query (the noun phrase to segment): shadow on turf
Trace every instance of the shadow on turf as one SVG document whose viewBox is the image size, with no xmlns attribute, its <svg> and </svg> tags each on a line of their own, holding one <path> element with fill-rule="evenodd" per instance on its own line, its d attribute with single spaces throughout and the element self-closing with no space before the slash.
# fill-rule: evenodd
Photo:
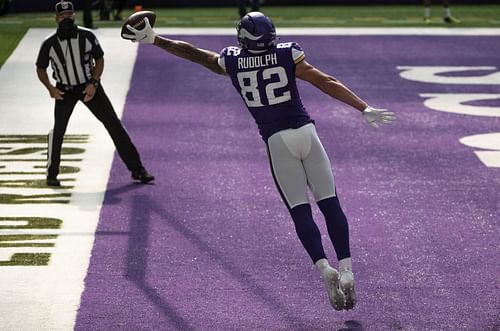
<svg viewBox="0 0 500 331">
<path fill-rule="evenodd" d="M 150 207 L 154 204 L 147 196 L 141 195 L 134 196 L 131 208 L 132 210 L 129 229 L 130 236 L 128 242 L 126 264 L 126 277 L 135 283 L 135 284 L 158 309 L 174 324 L 176 329 L 183 330 L 192 330 L 187 320 L 182 317 L 166 300 L 162 298 L 157 289 L 147 284 L 146 275 L 149 241 L 151 214 L 156 211 Z"/>
<path fill-rule="evenodd" d="M 200 250 L 204 252 L 230 275 L 241 283 L 244 287 L 248 288 L 268 306 L 277 311 L 285 321 L 289 321 L 288 330 L 306 330 L 310 328 L 307 321 L 303 321 L 278 300 L 268 293 L 266 289 L 258 285 L 232 262 L 227 259 L 208 244 L 197 234 L 180 222 L 172 215 L 147 196 L 143 195 L 135 195 L 131 208 L 132 212 L 130 221 L 126 263 L 126 277 L 135 283 L 138 288 L 145 293 L 146 297 L 175 325 L 176 329 L 183 330 L 191 330 L 190 322 L 178 313 L 173 305 L 168 303 L 153 286 L 147 284 L 146 275 L 148 256 L 150 224 L 153 214 L 157 215 L 174 230 L 181 234 Z M 350 328 L 342 330 L 363 330 Z"/>
<path fill-rule="evenodd" d="M 357 321 L 353 320 L 349 320 L 344 322 L 345 326 L 346 324 L 346 328 L 342 328 L 336 330 L 338 331 L 364 331 L 364 329 L 361 323 Z"/>
<path fill-rule="evenodd" d="M 106 190 L 105 197 L 103 203 L 103 205 L 113 205 L 121 202 L 122 199 L 118 196 L 121 194 L 141 187 L 144 184 L 140 184 L 133 182 L 132 182 L 125 185 L 118 187 L 113 188 L 109 190 Z"/>
</svg>

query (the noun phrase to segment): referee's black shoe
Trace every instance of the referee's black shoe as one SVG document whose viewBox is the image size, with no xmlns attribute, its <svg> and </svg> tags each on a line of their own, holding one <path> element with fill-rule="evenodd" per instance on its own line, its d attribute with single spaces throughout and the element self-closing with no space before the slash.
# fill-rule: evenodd
<svg viewBox="0 0 500 331">
<path fill-rule="evenodd" d="M 142 183 L 148 183 L 154 181 L 155 177 L 147 172 L 143 167 L 139 168 L 139 169 L 132 171 L 131 177 L 135 180 L 139 180 Z"/>
<path fill-rule="evenodd" d="M 58 187 L 61 186 L 60 181 L 56 178 L 47 177 L 46 182 L 47 186 L 54 186 Z"/>
</svg>

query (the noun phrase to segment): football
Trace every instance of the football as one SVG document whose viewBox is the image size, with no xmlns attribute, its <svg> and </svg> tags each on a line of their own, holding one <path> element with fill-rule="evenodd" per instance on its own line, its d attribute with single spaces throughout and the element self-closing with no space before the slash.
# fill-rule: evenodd
<svg viewBox="0 0 500 331">
<path fill-rule="evenodd" d="M 134 34 L 127 28 L 127 24 L 138 30 L 144 29 L 145 25 L 144 18 L 148 18 L 151 27 L 154 27 L 155 22 L 156 18 L 156 14 L 154 12 L 150 11 L 140 11 L 135 13 L 128 17 L 122 27 L 121 32 L 121 34 L 122 38 L 124 34 Z"/>
</svg>

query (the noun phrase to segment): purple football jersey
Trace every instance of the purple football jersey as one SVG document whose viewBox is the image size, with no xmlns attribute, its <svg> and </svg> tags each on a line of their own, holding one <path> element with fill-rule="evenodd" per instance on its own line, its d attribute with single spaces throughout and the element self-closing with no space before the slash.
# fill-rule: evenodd
<svg viewBox="0 0 500 331">
<path fill-rule="evenodd" d="M 259 128 L 261 136 L 265 141 L 276 132 L 286 129 L 300 127 L 308 123 L 313 122 L 303 105 L 300 98 L 296 84 L 295 66 L 306 57 L 298 44 L 293 42 L 278 44 L 264 53 L 255 54 L 237 47 L 228 47 L 223 49 L 220 55 L 219 64 L 229 75 L 235 88 L 241 96 Z"/>
</svg>

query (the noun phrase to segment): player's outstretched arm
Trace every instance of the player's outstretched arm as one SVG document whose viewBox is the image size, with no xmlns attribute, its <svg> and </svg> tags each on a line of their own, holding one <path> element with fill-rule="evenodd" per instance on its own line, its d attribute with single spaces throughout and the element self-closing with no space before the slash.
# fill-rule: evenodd
<svg viewBox="0 0 500 331">
<path fill-rule="evenodd" d="M 296 65 L 296 77 L 297 77 L 310 83 L 315 86 L 326 94 L 353 107 L 362 113 L 363 117 L 372 127 L 377 128 L 379 123 L 390 124 L 395 120 L 395 114 L 384 109 L 378 109 L 371 107 L 364 101 L 337 79 L 324 73 L 305 61 L 305 59 Z"/>
<path fill-rule="evenodd" d="M 224 75 L 227 73 L 218 65 L 219 54 L 208 50 L 201 49 L 191 44 L 184 41 L 176 40 L 172 40 L 164 37 L 156 36 L 153 44 L 158 47 L 163 49 L 168 52 L 174 55 L 200 64 L 206 67 L 212 71 L 218 74 Z"/>
<path fill-rule="evenodd" d="M 304 60 L 296 64 L 296 75 L 297 77 L 310 83 L 326 94 L 353 107 L 360 111 L 362 111 L 369 105 L 365 102 L 343 84 L 335 78 L 322 72 Z"/>
<path fill-rule="evenodd" d="M 155 33 L 151 26 L 147 17 L 144 20 L 145 25 L 143 29 L 139 30 L 129 25 L 127 25 L 128 30 L 134 34 L 122 34 L 123 38 L 136 42 L 151 44 L 163 49 L 168 52 L 179 57 L 201 64 L 217 74 L 225 75 L 227 73 L 218 64 L 219 55 L 214 52 L 198 48 L 190 43 L 178 40 L 173 40 L 159 36 Z"/>
</svg>

